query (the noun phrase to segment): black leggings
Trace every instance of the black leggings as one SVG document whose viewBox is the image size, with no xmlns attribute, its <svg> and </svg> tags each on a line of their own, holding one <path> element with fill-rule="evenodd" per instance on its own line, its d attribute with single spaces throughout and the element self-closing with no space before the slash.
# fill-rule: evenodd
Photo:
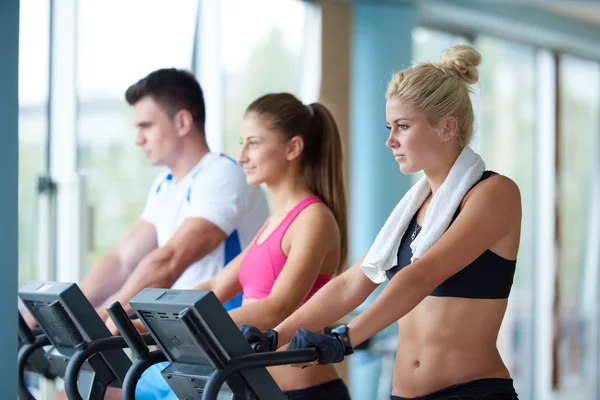
<svg viewBox="0 0 600 400">
<path fill-rule="evenodd" d="M 391 396 L 390 400 L 519 400 L 514 388 L 512 379 L 492 378 L 486 378 L 450 386 L 435 392 L 426 395 L 413 398 L 408 398 L 397 396 Z"/>
<path fill-rule="evenodd" d="M 351 400 L 350 394 L 345 384 L 342 379 L 336 379 L 331 381 L 321 384 L 302 389 L 286 391 L 284 393 L 286 399 L 291 400 Z"/>
</svg>

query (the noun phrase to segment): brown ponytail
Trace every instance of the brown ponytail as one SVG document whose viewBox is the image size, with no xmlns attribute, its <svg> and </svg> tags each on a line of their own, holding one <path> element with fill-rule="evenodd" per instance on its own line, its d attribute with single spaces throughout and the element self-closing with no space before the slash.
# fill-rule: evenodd
<svg viewBox="0 0 600 400">
<path fill-rule="evenodd" d="M 319 103 L 314 103 L 309 106 L 314 111 L 314 125 L 321 139 L 314 144 L 318 147 L 314 152 L 318 154 L 313 164 L 305 167 L 305 176 L 310 189 L 319 195 L 332 211 L 339 226 L 341 242 L 340 265 L 337 272 L 341 274 L 347 261 L 348 251 L 347 207 L 343 171 L 344 163 L 341 137 L 336 123 L 330 111 L 323 105 Z"/>
<path fill-rule="evenodd" d="M 343 150 L 342 142 L 337 125 L 331 113 L 324 105 L 317 103 L 306 106 L 294 96 L 288 93 L 278 93 L 263 96 L 256 100 L 245 111 L 271 116 L 271 127 L 282 134 L 287 141 L 296 136 L 303 137 L 304 147 L 300 159 L 306 181 L 310 190 L 320 197 L 333 213 L 340 231 L 341 246 L 340 261 L 336 273 L 341 273 L 345 267 L 348 255 L 348 232 L 346 196 L 343 172 L 344 167 Z"/>
</svg>

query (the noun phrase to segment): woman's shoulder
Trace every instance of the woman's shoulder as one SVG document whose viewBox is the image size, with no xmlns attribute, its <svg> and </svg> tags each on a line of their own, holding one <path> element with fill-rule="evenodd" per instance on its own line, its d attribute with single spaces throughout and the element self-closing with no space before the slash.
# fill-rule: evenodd
<svg viewBox="0 0 600 400">
<path fill-rule="evenodd" d="M 333 213 L 331 209 L 324 202 L 320 201 L 316 201 L 306 206 L 298 215 L 297 219 L 305 220 L 306 222 L 323 223 L 330 224 L 331 222 L 335 223 L 335 218 Z"/>
<path fill-rule="evenodd" d="M 463 200 L 461 209 L 470 200 L 479 202 L 483 202 L 490 207 L 507 206 L 520 213 L 521 207 L 521 199 L 520 190 L 516 182 L 509 177 L 493 171 L 487 171 L 484 175 L 485 179 L 483 179 L 472 188 L 467 194 Z"/>
<path fill-rule="evenodd" d="M 507 176 L 501 174 L 494 171 L 486 171 L 485 174 L 489 176 L 478 183 L 480 184 L 474 186 L 474 190 L 478 188 L 489 191 L 494 191 L 505 192 L 510 195 L 520 195 L 520 191 L 518 186 L 514 180 Z"/>
<path fill-rule="evenodd" d="M 323 201 L 317 201 L 306 206 L 297 216 L 290 226 L 295 234 L 303 234 L 310 233 L 310 234 L 322 237 L 330 235 L 334 230 L 338 230 L 337 222 L 333 213 L 329 207 Z"/>
</svg>

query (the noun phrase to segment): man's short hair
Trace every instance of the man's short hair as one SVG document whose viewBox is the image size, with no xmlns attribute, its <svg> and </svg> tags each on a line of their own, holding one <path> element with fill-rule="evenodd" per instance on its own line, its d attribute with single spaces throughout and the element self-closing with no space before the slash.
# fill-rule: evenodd
<svg viewBox="0 0 600 400">
<path fill-rule="evenodd" d="M 130 105 L 134 105 L 144 97 L 149 96 L 160 105 L 172 119 L 178 111 L 185 109 L 191 113 L 195 125 L 200 132 L 204 133 L 206 113 L 204 99 L 202 90 L 194 75 L 187 71 L 173 68 L 155 70 L 131 86 L 126 90 L 125 95 L 126 100 Z"/>
</svg>

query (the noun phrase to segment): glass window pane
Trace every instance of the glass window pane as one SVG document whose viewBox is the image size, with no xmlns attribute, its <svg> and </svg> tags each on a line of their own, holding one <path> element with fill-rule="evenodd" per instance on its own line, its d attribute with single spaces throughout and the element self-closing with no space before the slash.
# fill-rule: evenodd
<svg viewBox="0 0 600 400">
<path fill-rule="evenodd" d="M 480 119 L 475 122 L 482 155 L 488 168 L 514 179 L 520 189 L 522 201 L 522 225 L 521 238 L 515 278 L 498 344 L 503 358 L 512 375 L 520 398 L 529 398 L 532 388 L 533 352 L 532 348 L 533 292 L 534 238 L 533 224 L 534 220 L 534 186 L 535 172 L 533 167 L 535 135 L 534 116 L 535 87 L 534 83 L 535 53 L 533 48 L 483 36 L 477 38 L 475 46 L 482 55 L 482 63 L 479 68 L 480 76 L 480 98 L 477 99 Z"/>
<path fill-rule="evenodd" d="M 595 383 L 595 365 L 598 361 L 596 357 L 594 330 L 591 325 L 595 320 L 594 316 L 597 311 L 594 276 L 598 266 L 587 263 L 586 256 L 589 246 L 597 247 L 598 243 L 589 243 L 587 217 L 591 204 L 590 182 L 593 171 L 593 160 L 597 137 L 598 90 L 600 83 L 598 63 L 565 56 L 560 59 L 559 91 L 560 107 L 559 120 L 560 138 L 558 143 L 559 159 L 558 181 L 559 223 L 558 221 L 559 287 L 560 304 L 559 308 L 560 334 L 558 354 L 560 392 L 575 393 L 582 398 L 593 398 Z"/>
<path fill-rule="evenodd" d="M 149 188 L 158 171 L 149 166 L 142 151 L 134 145 L 134 133 L 129 106 L 120 101 L 116 100 L 111 102 L 93 102 L 80 104 L 78 148 L 79 170 L 85 175 L 90 233 L 87 267 L 92 268 L 96 262 L 121 240 L 139 217 L 143 209 Z"/>
<path fill-rule="evenodd" d="M 47 150 L 48 116 L 47 112 L 49 77 L 49 2 L 38 2 L 34 0 L 21 0 L 20 5 L 19 68 L 19 189 L 19 288 L 37 277 L 37 254 L 38 210 L 37 179 L 47 171 Z"/>
<path fill-rule="evenodd" d="M 235 158 L 239 151 L 239 139 L 243 113 L 247 106 L 258 97 L 269 92 L 289 92 L 300 97 L 300 74 L 299 67 L 303 49 L 312 44 L 306 42 L 304 29 L 307 3 L 295 0 L 223 0 L 220 4 L 220 26 L 222 45 L 222 56 L 224 91 L 224 152 Z"/>
<path fill-rule="evenodd" d="M 179 0 L 175 2 L 166 2 L 159 0 L 130 0 L 125 2 L 110 0 L 100 2 L 86 1 L 80 3 L 78 21 L 78 90 L 79 102 L 78 129 L 78 170 L 86 177 L 88 212 L 90 227 L 90 238 L 87 267 L 91 269 L 101 257 L 121 240 L 139 217 L 143 209 L 151 182 L 159 171 L 149 166 L 142 152 L 134 144 L 134 130 L 131 107 L 124 100 L 124 92 L 129 86 L 153 70 L 168 67 L 191 69 L 198 0 Z M 105 29 L 108 22 L 111 29 Z"/>
<path fill-rule="evenodd" d="M 461 36 L 446 32 L 438 31 L 420 27 L 414 29 L 412 37 L 413 41 L 413 60 L 416 62 L 425 62 L 423 61 L 439 62 L 442 51 L 454 45 L 461 44 L 469 44 L 468 40 Z"/>
<path fill-rule="evenodd" d="M 99 98 L 115 98 L 122 99 L 124 91 L 129 85 L 153 70 L 165 67 L 190 68 L 193 50 L 193 43 L 198 0 L 178 0 L 174 2 L 159 0 L 107 0 L 103 1 L 79 1 L 78 6 L 78 46 L 77 50 L 78 72 L 78 96 L 83 101 Z"/>
</svg>

